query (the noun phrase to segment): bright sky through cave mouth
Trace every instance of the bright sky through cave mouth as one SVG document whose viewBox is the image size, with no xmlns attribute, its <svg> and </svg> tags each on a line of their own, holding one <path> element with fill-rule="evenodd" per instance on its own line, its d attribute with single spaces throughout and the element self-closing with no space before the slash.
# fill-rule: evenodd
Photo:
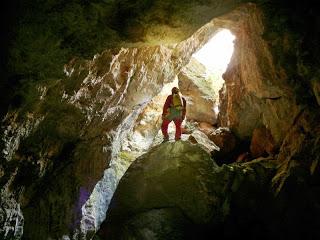
<svg viewBox="0 0 320 240">
<path fill-rule="evenodd" d="M 206 66 L 209 71 L 216 71 L 224 73 L 229 63 L 234 49 L 234 45 L 233 40 L 234 42 L 235 37 L 229 30 L 225 29 L 220 31 L 209 40 L 200 50 L 196 52 L 193 56 L 195 58 L 201 63 Z"/>
</svg>

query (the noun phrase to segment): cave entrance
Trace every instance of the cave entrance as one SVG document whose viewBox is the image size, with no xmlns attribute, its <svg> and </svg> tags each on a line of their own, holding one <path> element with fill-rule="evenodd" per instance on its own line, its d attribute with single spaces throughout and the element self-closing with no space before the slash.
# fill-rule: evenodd
<svg viewBox="0 0 320 240">
<path fill-rule="evenodd" d="M 186 119 L 183 123 L 183 127 L 191 128 L 189 122 L 207 122 L 210 124 L 215 124 L 219 109 L 219 92 L 224 83 L 222 75 L 226 70 L 230 61 L 234 48 L 234 44 L 235 36 L 227 28 L 222 28 L 214 31 L 211 38 L 196 51 L 192 55 L 189 62 L 173 80 L 165 84 L 159 94 L 154 97 L 146 107 L 136 122 L 135 126 L 127 144 L 123 148 L 130 151 L 134 150 L 138 152 L 146 152 L 151 146 L 159 144 L 162 140 L 162 134 L 160 129 L 162 108 L 167 96 L 171 93 L 171 89 L 175 86 L 180 88 L 182 94 L 187 100 L 187 115 Z M 171 138 L 175 132 L 175 124 L 170 122 L 168 131 Z"/>
<path fill-rule="evenodd" d="M 235 36 L 227 29 L 223 29 L 217 32 L 201 49 L 200 49 L 191 56 L 197 60 L 197 61 L 204 65 L 205 69 L 205 80 L 209 82 L 209 88 L 211 87 L 218 99 L 219 95 L 217 94 L 222 87 L 224 82 L 222 75 L 226 70 L 232 56 L 234 48 L 234 42 Z"/>
<path fill-rule="evenodd" d="M 226 70 L 231 59 L 234 49 L 234 43 L 235 37 L 230 30 L 223 28 L 216 30 L 212 37 L 197 50 L 192 55 L 189 62 L 182 70 L 178 76 L 179 78 L 179 86 L 183 95 L 188 97 L 187 114 L 187 118 L 192 121 L 199 122 L 206 122 L 210 124 L 216 124 L 219 111 L 219 90 L 223 87 L 224 81 L 222 77 L 223 74 Z"/>
</svg>

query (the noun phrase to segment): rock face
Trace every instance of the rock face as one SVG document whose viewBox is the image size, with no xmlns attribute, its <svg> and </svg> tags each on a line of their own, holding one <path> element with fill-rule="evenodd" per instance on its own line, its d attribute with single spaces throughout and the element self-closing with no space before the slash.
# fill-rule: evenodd
<svg viewBox="0 0 320 240">
<path fill-rule="evenodd" d="M 206 134 L 208 137 L 215 129 L 215 127 L 213 125 L 206 122 L 200 122 L 198 125 L 199 130 Z"/>
<path fill-rule="evenodd" d="M 14 195 L 10 194 L 10 193 L 6 188 L 2 188 L 0 194 L 1 194 L 1 198 L 0 215 L 1 216 L 0 221 L 1 226 L 0 231 L 0 238 L 3 239 L 19 239 L 23 236 L 23 232 L 24 218 L 21 210 L 20 205 L 15 199 Z"/>
<path fill-rule="evenodd" d="M 2 187 L 7 184 L 9 189 L 15 189 L 13 196 L 21 205 L 25 221 L 24 230 L 24 236 L 33 239 L 53 238 L 57 239 L 64 235 L 79 238 L 88 231 L 94 231 L 104 218 L 107 207 L 107 200 L 112 195 L 118 180 L 131 162 L 117 157 L 126 136 L 133 128 L 136 120 L 146 105 L 161 89 L 164 81 L 173 80 L 175 75 L 173 66 L 170 61 L 171 51 L 164 47 L 149 47 L 139 49 L 133 48 L 108 50 L 94 57 L 93 61 L 86 61 L 79 59 L 75 59 L 65 66 L 66 78 L 57 81 L 51 86 L 44 85 L 35 93 L 34 100 L 28 107 L 18 112 L 8 113 L 6 120 L 7 125 L 2 140 L 6 142 L 6 146 L 2 153 L 6 162 L 1 163 L 3 169 L 1 180 Z M 95 188 L 94 201 L 90 203 L 90 208 L 83 212 L 82 207 L 88 199 Z M 107 186 L 102 188 L 95 184 L 100 180 Z M 9 206 L 5 199 L 1 197 L 1 206 Z M 110 169 L 104 173 L 105 168 Z M 81 229 L 77 232 L 81 224 Z"/>
<path fill-rule="evenodd" d="M 220 127 L 211 132 L 209 135 L 210 140 L 214 142 L 220 149 L 220 153 L 228 155 L 227 154 L 232 152 L 236 146 L 236 139 L 232 132 L 228 128 L 224 127 Z"/>
<path fill-rule="evenodd" d="M 239 154 L 240 154 L 245 150 L 246 150 L 239 142 L 229 128 L 225 127 L 220 127 L 210 132 L 208 136 L 210 140 L 214 142 L 219 148 L 219 149 L 214 151 L 211 153 L 218 165 L 220 166 L 223 164 L 227 164 L 235 161 Z"/>
<path fill-rule="evenodd" d="M 273 180 L 273 186 L 277 192 L 280 192 L 282 187 L 286 185 L 286 181 L 291 179 L 298 171 L 298 175 L 302 172 L 313 181 L 318 182 L 319 178 L 319 145 L 320 137 L 319 116 L 320 118 L 319 112 L 304 110 L 300 113 L 293 126 L 288 133 L 279 151 L 278 160 L 280 165 L 276 175 Z"/>
<path fill-rule="evenodd" d="M 215 106 L 217 97 L 214 92 L 211 86 L 210 87 L 210 82 L 206 81 L 205 77 L 206 71 L 204 66 L 196 60 L 197 59 L 192 58 L 189 64 L 182 69 L 178 76 L 179 80 L 179 87 L 182 94 L 186 97 L 187 103 L 187 117 L 188 119 L 200 122 L 207 122 L 212 124 L 216 122 L 216 114 L 214 111 Z"/>
<path fill-rule="evenodd" d="M 265 157 L 269 155 L 274 155 L 276 152 L 275 144 L 271 134 L 269 130 L 264 127 L 259 127 L 261 128 L 256 128 L 253 132 L 253 133 L 250 145 L 250 151 L 252 158 L 256 158 L 264 156 Z"/>
<path fill-rule="evenodd" d="M 187 142 L 180 141 L 175 143 L 164 143 L 153 148 L 147 153 L 138 158 L 129 168 L 121 180 L 112 200 L 106 219 L 98 233 L 99 239 L 168 239 L 168 235 L 172 239 L 211 239 L 210 236 L 236 236 L 249 226 L 243 226 L 252 221 L 256 216 L 252 215 L 239 226 L 231 229 L 218 229 L 219 224 L 228 223 L 243 206 L 246 210 L 250 206 L 250 213 L 266 206 L 264 201 L 258 203 L 259 199 L 268 196 L 267 192 L 257 190 L 261 187 L 270 182 L 274 166 L 272 162 L 257 161 L 245 166 L 230 166 L 218 167 L 206 152 L 198 145 L 194 145 Z M 245 197 L 251 191 L 250 200 Z"/>
<path fill-rule="evenodd" d="M 284 69 L 280 66 L 276 66 L 271 53 L 268 43 L 262 36 L 264 29 L 264 21 L 262 11 L 252 6 L 250 8 L 242 9 L 248 13 L 236 25 L 238 27 L 233 29 L 236 38 L 235 45 L 235 50 L 227 70 L 224 75 L 225 84 L 225 88 L 221 90 L 221 102 L 219 119 L 222 126 L 229 126 L 237 135 L 241 139 L 252 135 L 254 129 L 260 125 L 265 125 L 270 131 L 277 145 L 281 143 L 289 127 L 298 113 L 301 107 L 296 104 L 292 90 L 286 83 L 286 74 Z"/>
</svg>

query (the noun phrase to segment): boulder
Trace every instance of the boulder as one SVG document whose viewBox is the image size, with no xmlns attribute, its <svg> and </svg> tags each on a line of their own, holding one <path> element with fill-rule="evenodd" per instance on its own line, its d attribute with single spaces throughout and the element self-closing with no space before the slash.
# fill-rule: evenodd
<svg viewBox="0 0 320 240">
<path fill-rule="evenodd" d="M 250 151 L 251 155 L 253 158 L 257 158 L 263 156 L 265 157 L 269 155 L 274 155 L 276 150 L 276 145 L 274 140 L 271 134 L 270 130 L 263 126 L 262 127 L 256 128 L 253 132 L 253 133 L 250 146 Z"/>
<path fill-rule="evenodd" d="M 248 152 L 244 152 L 240 154 L 239 154 L 237 158 L 236 157 L 236 162 L 245 162 L 249 160 L 249 153 Z"/>
<path fill-rule="evenodd" d="M 215 143 L 208 138 L 208 136 L 201 131 L 197 130 L 195 130 L 189 135 L 188 140 L 192 143 L 197 144 L 201 147 L 206 151 L 209 153 L 210 153 L 213 151 L 219 151 L 220 149 Z"/>
<path fill-rule="evenodd" d="M 133 240 L 166 239 L 212 239 L 213 237 L 236 236 L 243 230 L 248 232 L 248 225 L 254 223 L 260 208 L 270 210 L 267 205 L 271 202 L 263 201 L 270 193 L 267 187 L 273 175 L 275 167 L 273 162 L 261 159 L 240 165 L 236 164 L 228 166 L 218 167 L 207 152 L 202 149 L 198 144 L 192 144 L 188 142 L 180 141 L 172 143 L 167 142 L 154 147 L 148 152 L 137 159 L 129 168 L 120 182 L 109 207 L 106 220 L 102 224 L 96 235 L 97 239 L 129 239 Z M 237 217 L 246 213 L 250 216 L 244 220 Z M 227 224 L 225 228 L 218 227 L 222 224 Z M 246 197 L 250 194 L 250 202 Z"/>
<path fill-rule="evenodd" d="M 209 139 L 213 141 L 220 149 L 220 153 L 222 154 L 226 154 L 231 153 L 234 149 L 236 145 L 236 139 L 232 132 L 228 129 L 230 128 L 223 127 L 220 127 L 212 132 L 209 136 Z"/>
<path fill-rule="evenodd" d="M 200 63 L 196 59 L 192 58 L 189 64 L 182 69 L 178 76 L 179 80 L 179 87 L 181 92 L 185 97 L 187 101 L 187 109 L 186 113 L 187 119 L 197 121 L 205 121 L 213 123 L 216 122 L 216 116 L 214 110 L 215 99 L 216 97 L 214 92 L 211 88 L 210 84 L 205 78 L 205 67 Z"/>
<path fill-rule="evenodd" d="M 202 223 L 206 222 L 210 217 L 210 206 L 215 199 L 211 198 L 206 185 L 208 185 L 208 177 L 217 166 L 206 151 L 197 145 L 182 141 L 172 143 L 170 142 L 164 143 L 153 148 L 147 153 L 138 158 L 129 168 L 124 176 L 121 180 L 115 193 L 107 213 L 107 220 L 102 224 L 101 229 L 98 235 L 115 239 L 123 232 L 127 222 L 138 222 L 134 219 L 144 212 L 150 218 L 155 218 L 155 215 L 160 215 L 161 218 L 153 221 L 160 224 L 162 217 L 166 218 L 169 215 L 174 217 L 175 221 L 179 221 L 175 218 L 186 219 L 191 222 Z M 172 218 L 164 224 L 170 229 Z M 138 230 L 130 229 L 130 231 L 138 232 Z M 153 210 L 159 210 L 163 210 L 162 213 Z M 151 239 L 146 237 L 140 239 Z"/>
<path fill-rule="evenodd" d="M 199 130 L 203 132 L 208 136 L 216 129 L 213 125 L 207 122 L 200 122 L 198 126 Z"/>
</svg>

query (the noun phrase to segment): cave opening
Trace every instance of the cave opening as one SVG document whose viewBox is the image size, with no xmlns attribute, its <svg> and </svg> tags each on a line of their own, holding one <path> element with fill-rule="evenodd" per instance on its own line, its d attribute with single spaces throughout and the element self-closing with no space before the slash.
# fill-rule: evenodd
<svg viewBox="0 0 320 240">
<path fill-rule="evenodd" d="M 222 75 L 226 71 L 234 50 L 234 43 L 235 37 L 230 30 L 226 29 L 220 29 L 210 40 L 191 56 L 205 67 L 204 82 L 207 82 L 208 90 L 213 92 L 213 96 L 215 97 L 215 104 L 214 109 L 216 115 L 219 111 L 218 107 L 219 99 L 219 92 L 223 85 L 224 81 Z"/>
<path fill-rule="evenodd" d="M 234 43 L 235 37 L 229 29 L 223 28 L 217 31 L 204 45 L 191 56 L 191 60 L 189 64 L 193 64 L 192 69 L 197 65 L 199 70 L 198 74 L 199 78 L 195 79 L 194 83 L 200 87 L 207 95 L 213 99 L 213 110 L 216 116 L 219 112 L 219 92 L 223 86 L 224 80 L 222 76 L 225 72 L 231 59 L 234 49 Z"/>
<path fill-rule="evenodd" d="M 231 59 L 234 49 L 234 43 L 235 37 L 229 29 L 225 28 L 220 28 L 212 34 L 212 36 L 197 50 L 191 55 L 190 60 L 186 66 L 182 68 L 182 71 L 175 77 L 173 81 L 163 85 L 164 86 L 160 93 L 155 98 L 158 103 L 164 103 L 165 99 L 171 92 L 171 88 L 175 86 L 180 88 L 182 94 L 187 100 L 187 118 L 183 123 L 184 129 L 189 128 L 190 126 L 190 122 L 207 122 L 210 124 L 215 124 L 219 110 L 219 91 L 223 88 L 224 80 L 222 76 L 225 72 Z M 169 125 L 169 135 L 173 136 L 175 131 L 174 123 L 172 121 Z M 157 145 L 162 137 L 161 130 L 159 130 L 156 141 Z M 186 74 L 188 79 L 192 82 L 192 85 L 186 86 Z M 208 113 L 215 117 L 208 117 L 203 113 L 201 111 Z M 197 107 L 198 105 L 202 106 L 205 101 L 206 108 Z M 160 115 L 162 110 L 161 105 L 158 109 Z M 142 138 L 145 143 L 145 139 Z"/>
</svg>

